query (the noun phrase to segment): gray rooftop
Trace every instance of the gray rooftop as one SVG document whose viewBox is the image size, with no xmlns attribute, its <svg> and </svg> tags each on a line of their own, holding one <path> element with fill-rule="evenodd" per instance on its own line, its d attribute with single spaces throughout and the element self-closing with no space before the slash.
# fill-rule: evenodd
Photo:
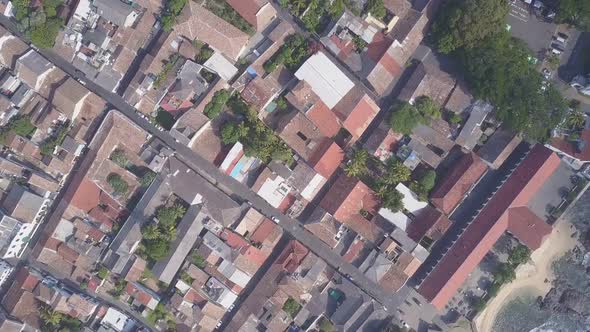
<svg viewBox="0 0 590 332">
<path fill-rule="evenodd" d="M 232 261 L 232 251 L 230 247 L 217 236 L 211 232 L 206 232 L 203 238 L 203 244 L 209 248 L 218 256 L 219 256 L 225 260 L 229 260 Z"/>
<path fill-rule="evenodd" d="M 152 269 L 153 273 L 163 282 L 170 284 L 175 275 L 180 268 L 186 257 L 190 252 L 198 237 L 203 228 L 203 221 L 207 216 L 200 212 L 202 208 L 198 205 L 192 205 L 187 211 L 185 215 L 180 222 L 177 229 L 176 238 L 173 242 L 168 257 L 157 262 Z"/>
<path fill-rule="evenodd" d="M 493 106 L 489 104 L 482 101 L 477 101 L 470 109 L 469 117 L 456 140 L 456 143 L 464 147 L 469 150 L 472 150 L 477 144 L 482 134 L 481 125 L 486 118 L 489 113 L 493 110 Z"/>
<path fill-rule="evenodd" d="M 119 0 L 94 0 L 93 4 L 96 6 L 98 14 L 106 20 L 115 24 L 122 27 L 124 24 L 127 17 L 133 10 L 132 6 Z"/>
<path fill-rule="evenodd" d="M 36 51 L 31 50 L 17 60 L 18 63 L 37 75 L 41 75 L 53 67 L 53 64 Z"/>
</svg>

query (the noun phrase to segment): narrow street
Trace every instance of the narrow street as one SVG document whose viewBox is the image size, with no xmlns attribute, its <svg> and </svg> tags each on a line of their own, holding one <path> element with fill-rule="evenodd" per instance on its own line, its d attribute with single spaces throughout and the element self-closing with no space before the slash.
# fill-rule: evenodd
<svg viewBox="0 0 590 332">
<path fill-rule="evenodd" d="M 233 197 L 237 196 L 245 201 L 249 201 L 256 209 L 269 218 L 274 217 L 280 220 L 279 225 L 294 238 L 302 243 L 317 255 L 343 274 L 349 275 L 357 286 L 393 312 L 403 300 L 402 296 L 385 291 L 382 287 L 369 279 L 355 267 L 345 261 L 327 245 L 301 226 L 299 222 L 282 214 L 247 187 L 221 172 L 212 164 L 186 146 L 178 143 L 166 132 L 159 131 L 156 127 L 147 120 L 139 116 L 136 110 L 126 102 L 121 96 L 103 89 L 92 81 L 86 81 L 84 77 L 80 77 L 74 66 L 50 50 L 40 49 L 39 52 L 58 67 L 71 76 L 77 79 L 91 91 L 101 97 L 115 109 L 126 115 L 130 119 L 147 132 L 160 139 L 175 151 L 175 155 L 195 171 L 227 194 Z M 17 36 L 21 36 L 14 23 L 5 17 L 0 16 L 0 24 Z"/>
</svg>

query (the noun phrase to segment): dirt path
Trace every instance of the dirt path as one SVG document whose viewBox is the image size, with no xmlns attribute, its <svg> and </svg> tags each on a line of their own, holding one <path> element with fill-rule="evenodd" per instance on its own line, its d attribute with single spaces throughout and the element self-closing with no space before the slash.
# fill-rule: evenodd
<svg viewBox="0 0 590 332">
<path fill-rule="evenodd" d="M 571 238 L 571 234 L 574 232 L 569 221 L 561 217 L 554 227 L 553 231 L 549 237 L 540 248 L 531 254 L 531 258 L 532 262 L 519 266 L 516 271 L 516 279 L 500 289 L 496 297 L 491 300 L 475 321 L 478 332 L 491 332 L 497 315 L 500 312 L 504 305 L 524 291 L 528 293 L 532 290 L 534 296 L 545 296 L 551 288 L 551 282 L 554 278 L 552 268 L 552 262 L 564 255 L 568 251 L 574 248 L 576 241 Z"/>
</svg>

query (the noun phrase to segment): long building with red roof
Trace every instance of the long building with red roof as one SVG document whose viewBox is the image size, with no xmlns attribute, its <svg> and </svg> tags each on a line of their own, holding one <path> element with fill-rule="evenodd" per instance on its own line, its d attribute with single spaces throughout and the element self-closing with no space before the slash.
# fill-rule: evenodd
<svg viewBox="0 0 590 332">
<path fill-rule="evenodd" d="M 498 239 L 507 231 L 532 250 L 537 249 L 552 230 L 551 226 L 531 211 L 528 205 L 539 190 L 560 165 L 560 160 L 556 154 L 542 145 L 536 145 L 503 184 L 455 242 L 418 287 L 418 291 L 437 308 L 441 311 L 470 274 L 479 264 L 483 258 L 492 248 Z"/>
</svg>

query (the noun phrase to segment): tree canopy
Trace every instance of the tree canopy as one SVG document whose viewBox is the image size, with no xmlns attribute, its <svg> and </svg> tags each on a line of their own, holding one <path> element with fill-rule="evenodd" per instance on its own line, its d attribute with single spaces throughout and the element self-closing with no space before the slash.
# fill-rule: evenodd
<svg viewBox="0 0 590 332">
<path fill-rule="evenodd" d="M 368 151 L 363 149 L 358 150 L 354 151 L 348 163 L 344 167 L 344 171 L 348 176 L 353 177 L 358 177 L 366 175 L 368 172 L 368 167 L 369 155 Z"/>
<path fill-rule="evenodd" d="M 440 10 L 439 18 L 434 22 L 431 30 L 435 45 L 439 52 L 446 54 L 462 48 L 470 49 L 479 46 L 481 42 L 490 37 L 499 34 L 505 27 L 505 19 L 508 13 L 509 8 L 507 0 L 451 0 L 449 4 Z"/>
<path fill-rule="evenodd" d="M 406 102 L 401 102 L 393 108 L 391 116 L 389 122 L 390 126 L 395 132 L 407 135 L 411 134 L 413 129 L 421 123 L 425 121 L 420 114 L 419 114 L 414 106 Z"/>
<path fill-rule="evenodd" d="M 590 1 L 586 0 L 559 0 L 557 14 L 556 18 L 559 23 L 567 23 L 575 26 L 579 29 L 583 31 L 590 31 Z"/>
</svg>

